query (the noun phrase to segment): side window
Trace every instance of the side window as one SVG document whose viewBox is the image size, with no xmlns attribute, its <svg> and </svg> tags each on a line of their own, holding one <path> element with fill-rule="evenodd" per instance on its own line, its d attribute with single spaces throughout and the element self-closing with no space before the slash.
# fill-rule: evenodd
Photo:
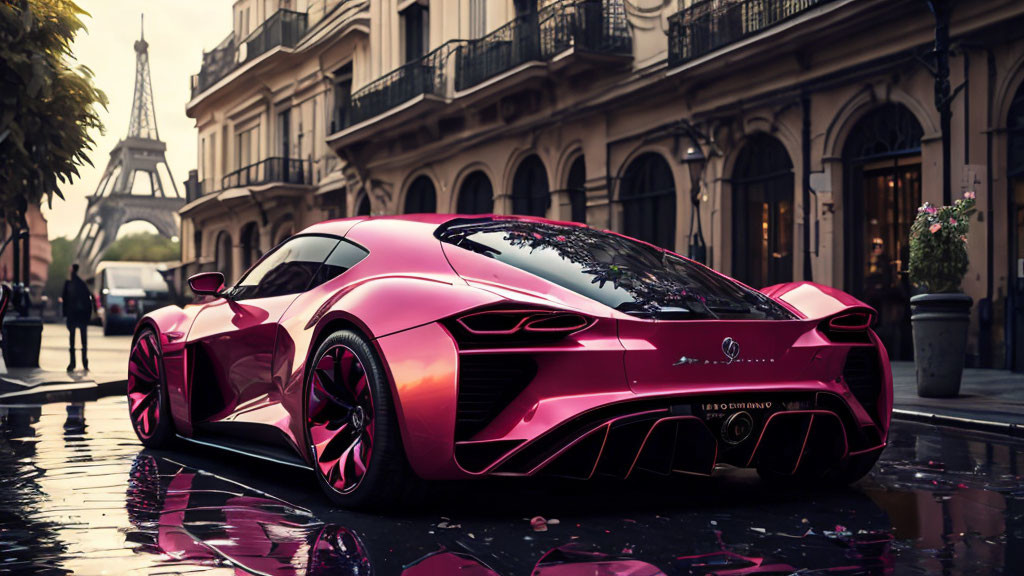
<svg viewBox="0 0 1024 576">
<path fill-rule="evenodd" d="M 310 286 L 310 289 L 320 285 L 336 277 L 345 272 L 368 255 L 368 251 L 363 248 L 348 241 L 342 240 L 334 249 L 320 268 Z"/>
<path fill-rule="evenodd" d="M 269 254 L 246 274 L 231 291 L 231 297 L 236 300 L 277 296 L 302 292 L 308 288 L 325 260 L 339 243 L 339 239 L 321 236 L 298 236 L 286 242 Z"/>
</svg>

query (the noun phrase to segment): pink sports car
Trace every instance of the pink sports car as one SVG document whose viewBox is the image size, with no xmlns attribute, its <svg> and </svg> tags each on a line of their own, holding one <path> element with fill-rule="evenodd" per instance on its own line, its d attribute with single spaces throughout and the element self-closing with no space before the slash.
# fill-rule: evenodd
<svg viewBox="0 0 1024 576">
<path fill-rule="evenodd" d="M 720 466 L 751 467 L 767 478 L 847 483 L 868 473 L 886 444 L 893 402 L 889 359 L 871 327 L 875 311 L 843 292 L 803 281 L 754 290 L 686 258 L 619 234 L 575 224 L 512 216 L 411 215 L 337 220 L 314 225 L 273 249 L 228 289 L 220 272 L 199 273 L 188 280 L 197 302 L 150 312 L 138 325 L 130 358 L 128 390 L 131 422 L 144 445 L 157 448 L 178 440 L 210 445 L 311 469 L 328 495 L 343 506 L 371 506 L 391 502 L 419 480 L 496 476 L 632 477 L 642 473 L 710 475 Z"/>
</svg>

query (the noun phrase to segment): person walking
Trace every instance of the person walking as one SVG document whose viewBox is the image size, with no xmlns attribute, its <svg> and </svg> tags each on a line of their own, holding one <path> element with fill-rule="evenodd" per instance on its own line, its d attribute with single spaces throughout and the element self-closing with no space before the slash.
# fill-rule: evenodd
<svg viewBox="0 0 1024 576">
<path fill-rule="evenodd" d="M 65 282 L 62 298 L 63 314 L 66 318 L 66 324 L 69 331 L 69 344 L 70 362 L 67 368 L 68 372 L 74 371 L 76 367 L 75 354 L 75 330 L 79 329 L 81 337 L 82 363 L 84 370 L 88 371 L 87 346 L 87 328 L 96 304 L 94 298 L 85 282 L 78 276 L 79 264 L 72 264 L 70 272 L 70 278 Z"/>
</svg>

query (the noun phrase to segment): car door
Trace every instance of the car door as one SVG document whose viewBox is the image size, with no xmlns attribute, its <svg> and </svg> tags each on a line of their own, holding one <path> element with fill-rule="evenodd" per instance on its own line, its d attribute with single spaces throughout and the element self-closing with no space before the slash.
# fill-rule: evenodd
<svg viewBox="0 0 1024 576">
<path fill-rule="evenodd" d="M 279 320 L 295 299 L 313 283 L 324 261 L 339 242 L 339 238 L 320 235 L 305 235 L 292 238 L 261 259 L 235 286 L 225 291 L 225 296 L 206 305 L 198 314 L 189 335 L 192 358 L 192 392 L 191 399 L 192 421 L 200 431 L 244 436 L 251 440 L 273 441 L 281 439 L 280 431 L 288 418 L 282 409 L 279 390 L 271 385 L 272 362 L 279 335 Z"/>
</svg>

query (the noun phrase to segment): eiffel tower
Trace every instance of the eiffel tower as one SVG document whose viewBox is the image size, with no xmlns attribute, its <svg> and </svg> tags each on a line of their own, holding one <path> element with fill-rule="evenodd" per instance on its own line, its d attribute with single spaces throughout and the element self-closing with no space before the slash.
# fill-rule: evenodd
<svg viewBox="0 0 1024 576">
<path fill-rule="evenodd" d="M 145 221 L 153 225 L 161 235 L 171 238 L 179 234 L 179 226 L 175 213 L 186 203 L 178 192 L 165 157 L 166 145 L 159 138 L 156 121 L 149 66 L 148 46 L 142 30 L 139 40 L 134 43 L 136 55 L 136 69 L 134 95 L 128 135 L 111 150 L 110 159 L 95 193 L 89 197 L 85 218 L 75 240 L 75 261 L 80 264 L 82 277 L 93 277 L 96 266 L 105 252 L 114 241 L 121 226 L 131 221 Z M 165 183 L 157 167 L 162 164 L 165 168 L 170 191 L 165 188 Z M 136 191 L 137 184 L 141 184 L 142 192 Z M 145 180 L 135 182 L 140 177 Z"/>
</svg>

